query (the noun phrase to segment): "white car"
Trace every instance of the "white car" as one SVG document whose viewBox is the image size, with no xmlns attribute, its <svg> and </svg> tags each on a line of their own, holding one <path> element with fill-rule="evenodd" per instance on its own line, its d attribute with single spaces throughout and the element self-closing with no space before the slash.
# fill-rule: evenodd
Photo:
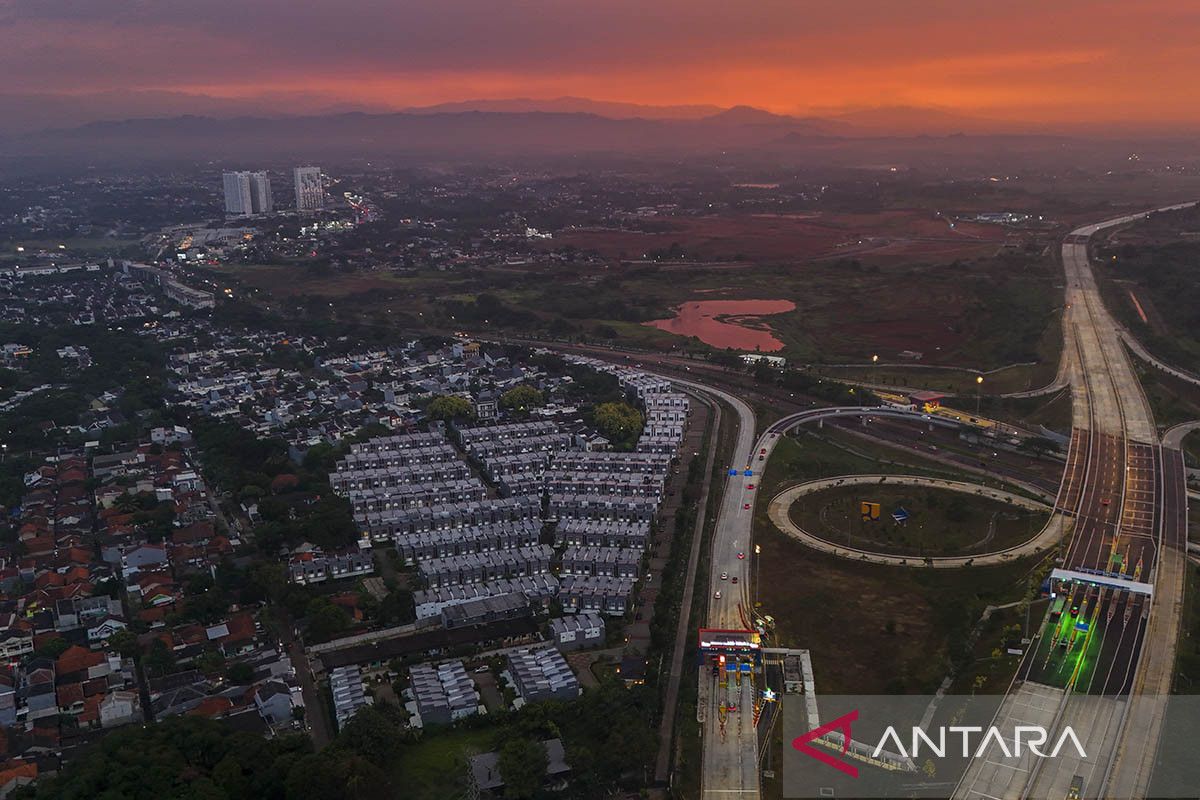
<svg viewBox="0 0 1200 800">
<path fill-rule="evenodd" d="M 714 599 L 721 599 L 722 594 L 720 590 L 717 590 L 714 594 Z"/>
<path fill-rule="evenodd" d="M 728 580 L 729 576 L 727 572 L 722 572 L 719 579 L 723 581 Z"/>
</svg>

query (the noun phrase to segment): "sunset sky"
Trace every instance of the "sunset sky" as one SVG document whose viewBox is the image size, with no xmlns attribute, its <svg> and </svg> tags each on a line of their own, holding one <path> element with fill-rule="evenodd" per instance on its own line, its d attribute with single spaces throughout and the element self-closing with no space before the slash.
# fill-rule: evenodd
<svg viewBox="0 0 1200 800">
<path fill-rule="evenodd" d="M 234 98 L 261 98 L 264 110 L 287 110 L 288 95 L 312 103 L 360 103 L 393 108 L 481 98 L 577 96 L 649 104 L 748 104 L 783 113 L 825 113 L 881 106 L 933 107 L 992 119 L 1054 124 L 1135 119 L 1152 126 L 1200 123 L 1200 3 L 1195 0 L 1012 0 L 988 3 L 971 0 L 749 0 L 511 0 L 0 0 L 0 94 L 51 95 L 158 90 Z M 110 112 L 116 117 L 127 111 L 118 95 Z"/>
</svg>

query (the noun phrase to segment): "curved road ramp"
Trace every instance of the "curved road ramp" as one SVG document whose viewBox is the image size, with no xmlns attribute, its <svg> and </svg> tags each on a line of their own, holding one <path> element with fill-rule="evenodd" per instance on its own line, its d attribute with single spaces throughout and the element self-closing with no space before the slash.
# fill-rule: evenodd
<svg viewBox="0 0 1200 800">
<path fill-rule="evenodd" d="M 1051 511 L 1050 505 L 1017 494 L 967 482 L 908 475 L 847 475 L 811 481 L 787 488 L 772 499 L 768 508 L 769 517 L 778 529 L 809 547 L 831 555 L 863 562 L 893 566 L 937 568 L 945 569 L 1003 564 L 1022 557 L 1041 553 L 1057 544 L 1069 526 L 1068 517 L 1053 513 L 1042 529 L 1027 541 L 1001 550 L 960 556 L 930 557 L 904 556 L 855 548 L 831 542 L 801 528 L 790 518 L 790 510 L 795 502 L 806 495 L 842 486 L 910 486 L 924 488 L 938 488 L 990 499 L 1032 511 Z"/>
</svg>

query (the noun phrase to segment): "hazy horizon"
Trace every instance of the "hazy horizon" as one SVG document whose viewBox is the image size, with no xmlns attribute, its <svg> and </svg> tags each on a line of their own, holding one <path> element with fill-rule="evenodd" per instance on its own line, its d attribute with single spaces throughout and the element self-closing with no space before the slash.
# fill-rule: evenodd
<svg viewBox="0 0 1200 800">
<path fill-rule="evenodd" d="M 1026 0 L 990 7 L 940 1 L 911 4 L 858 0 L 831 6 L 768 1 L 737 9 L 722 3 L 668 0 L 649 5 L 622 0 L 595 6 L 416 1 L 399 8 L 358 0 L 291 5 L 273 0 L 248 6 L 217 0 L 205 4 L 203 15 L 184 3 L 47 0 L 35 4 L 0 1 L 0 69 L 10 79 L 0 87 L 0 105 L 13 130 L 66 127 L 90 121 L 179 115 L 308 114 L 342 110 L 396 111 L 445 104 L 476 104 L 527 98 L 538 104 L 579 97 L 598 104 L 722 109 L 745 105 L 779 114 L 825 118 L 870 111 L 886 127 L 886 111 L 914 109 L 932 117 L 961 117 L 994 131 L 1191 132 L 1200 129 L 1200 90 L 1193 79 L 1200 66 L 1193 38 L 1200 11 L 1190 4 L 1160 0 L 1139 5 L 1073 0 L 1050 7 Z"/>
</svg>

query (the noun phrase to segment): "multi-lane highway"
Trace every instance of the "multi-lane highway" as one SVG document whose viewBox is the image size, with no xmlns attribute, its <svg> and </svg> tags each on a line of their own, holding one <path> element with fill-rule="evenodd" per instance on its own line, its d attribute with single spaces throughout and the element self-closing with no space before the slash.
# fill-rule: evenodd
<svg viewBox="0 0 1200 800">
<path fill-rule="evenodd" d="M 1133 222 L 1144 215 L 1136 214 L 1077 229 L 1063 241 L 1062 254 L 1066 283 L 1062 376 L 1067 374 L 1072 394 L 1074 429 L 1055 513 L 1071 520 L 1074 530 L 1053 585 L 1058 596 L 1027 653 L 997 717 L 1010 725 L 1040 725 L 1083 732 L 1087 759 L 1046 762 L 1029 756 L 1009 759 L 978 758 L 969 765 L 953 796 L 967 798 L 1076 797 L 1141 797 L 1147 794 L 1162 715 L 1128 715 L 1130 695 L 1169 692 L 1181 603 L 1187 510 L 1179 450 L 1160 447 L 1150 409 L 1122 341 L 1119 328 L 1103 305 L 1087 254 L 1091 237 L 1100 230 Z"/>
<path fill-rule="evenodd" d="M 753 411 L 744 401 L 728 393 L 699 383 L 673 379 L 677 383 L 717 398 L 729 405 L 737 416 L 737 433 L 729 464 L 724 471 L 726 483 L 715 523 L 710 560 L 708 629 L 743 630 L 751 627 L 751 609 L 748 599 L 751 553 L 750 533 L 753 516 L 754 485 L 758 479 L 754 452 L 756 423 Z M 756 798 L 759 794 L 757 731 L 752 720 L 756 690 L 753 675 L 725 680 L 725 675 L 713 676 L 707 664 L 699 668 L 698 714 L 702 725 L 702 792 L 705 798 Z M 746 477 L 747 468 L 754 474 Z"/>
</svg>

